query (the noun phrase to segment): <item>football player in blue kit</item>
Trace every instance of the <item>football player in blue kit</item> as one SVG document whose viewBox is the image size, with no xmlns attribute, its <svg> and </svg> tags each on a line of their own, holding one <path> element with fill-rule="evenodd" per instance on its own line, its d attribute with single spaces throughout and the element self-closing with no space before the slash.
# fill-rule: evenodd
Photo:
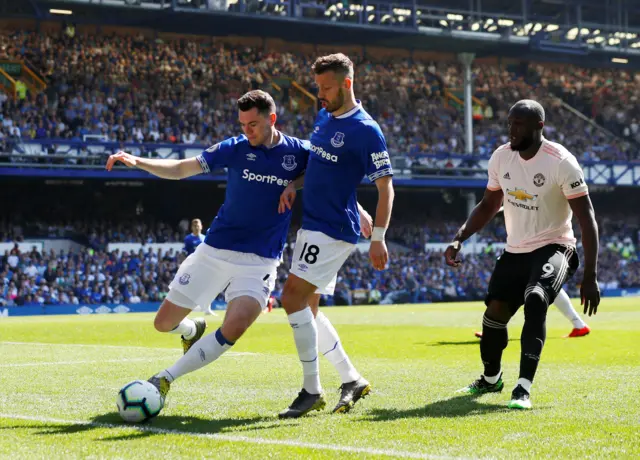
<svg viewBox="0 0 640 460">
<path fill-rule="evenodd" d="M 353 88 L 354 70 L 352 61 L 343 53 L 319 57 L 313 65 L 319 100 L 323 106 L 317 117 L 310 141 L 310 155 L 305 175 L 287 186 L 281 197 L 279 210 L 289 209 L 300 184 L 304 186 L 302 227 L 298 233 L 289 276 L 284 286 L 281 301 L 293 330 L 294 339 L 303 370 L 303 388 L 290 406 L 279 414 L 281 418 L 297 418 L 313 410 L 321 410 L 326 404 L 320 383 L 318 359 L 319 330 L 309 303 L 316 292 L 325 290 L 334 280 L 338 271 L 354 248 L 361 232 L 355 190 L 365 176 L 377 186 L 378 199 L 369 257 L 375 270 L 383 270 L 388 260 L 388 253 L 384 238 L 390 219 L 393 202 L 392 169 L 384 135 L 378 125 L 355 98 Z M 334 412 L 346 412 L 362 397 L 371 391 L 371 384 L 357 373 L 353 373 L 352 381 L 343 383 L 339 402 Z"/>
<path fill-rule="evenodd" d="M 204 242 L 205 237 L 202 233 L 203 226 L 201 220 L 196 218 L 191 221 L 191 227 L 192 233 L 188 234 L 184 239 L 184 251 L 188 254 L 186 255 L 191 255 L 195 250 L 197 246 Z"/>
<path fill-rule="evenodd" d="M 205 235 L 202 234 L 203 225 L 200 219 L 196 218 L 191 220 L 191 227 L 192 233 L 188 234 L 184 239 L 184 246 L 183 250 L 188 256 L 195 252 L 196 247 L 205 241 Z M 211 305 L 203 305 L 195 308 L 194 311 L 202 310 L 206 315 L 218 316 L 211 308 Z"/>
<path fill-rule="evenodd" d="M 244 135 L 228 139 L 211 147 L 196 157 L 182 160 L 152 159 L 140 158 L 121 151 L 109 157 L 106 167 L 109 171 L 118 161 L 130 167 L 137 167 L 161 178 L 178 180 L 226 167 L 228 171 L 226 197 L 204 239 L 180 266 L 170 286 L 170 291 L 158 310 L 154 323 L 157 331 L 181 334 L 184 354 L 174 365 L 153 376 L 149 381 L 158 388 L 163 398 L 167 395 L 171 383 L 177 378 L 201 368 L 217 359 L 235 343 L 258 317 L 267 303 L 277 277 L 276 272 L 285 244 L 291 217 L 290 209 L 283 213 L 278 212 L 278 200 L 286 186 L 302 175 L 307 165 L 309 154 L 309 143 L 276 131 L 276 107 L 271 95 L 257 89 L 244 95 L 238 101 L 239 119 Z M 214 333 L 204 336 L 206 321 L 200 317 L 193 320 L 186 317 L 197 306 L 208 306 L 223 290 L 228 304 L 223 324 Z"/>
</svg>

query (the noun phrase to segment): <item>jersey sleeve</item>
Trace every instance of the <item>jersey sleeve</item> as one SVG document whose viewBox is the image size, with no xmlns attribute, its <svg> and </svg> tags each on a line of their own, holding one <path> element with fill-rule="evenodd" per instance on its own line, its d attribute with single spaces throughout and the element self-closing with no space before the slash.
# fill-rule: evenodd
<svg viewBox="0 0 640 460">
<path fill-rule="evenodd" d="M 492 154 L 488 163 L 488 178 L 487 189 L 494 191 L 501 190 L 501 186 L 499 182 L 499 161 L 498 157 L 499 153 L 497 151 Z"/>
<path fill-rule="evenodd" d="M 558 178 L 558 184 L 561 188 L 565 196 L 568 200 L 580 197 L 588 194 L 588 187 L 585 181 L 582 169 L 574 156 L 569 156 L 559 163 Z"/>
<path fill-rule="evenodd" d="M 301 152 L 300 158 L 301 168 L 300 174 L 304 173 L 306 170 L 311 150 L 311 144 L 309 140 L 300 140 L 302 154 Z"/>
<path fill-rule="evenodd" d="M 196 157 L 202 169 L 203 173 L 208 174 L 212 171 L 218 168 L 227 167 L 232 154 L 234 151 L 237 143 L 235 138 L 231 138 L 214 145 L 204 151 Z"/>
<path fill-rule="evenodd" d="M 368 125 L 364 131 L 362 141 L 364 145 L 363 154 L 366 166 L 366 174 L 370 181 L 374 182 L 378 179 L 387 176 L 392 176 L 393 172 L 384 135 L 378 126 Z"/>
</svg>

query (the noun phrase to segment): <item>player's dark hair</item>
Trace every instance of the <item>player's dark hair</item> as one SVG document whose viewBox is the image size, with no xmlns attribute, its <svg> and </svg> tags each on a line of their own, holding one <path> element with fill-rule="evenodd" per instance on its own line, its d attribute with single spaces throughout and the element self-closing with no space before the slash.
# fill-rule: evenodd
<svg viewBox="0 0 640 460">
<path fill-rule="evenodd" d="M 510 112 L 517 115 L 531 118 L 537 121 L 545 122 L 545 113 L 544 109 L 541 104 L 534 100 L 528 99 L 524 99 L 515 103 L 511 108 Z"/>
<path fill-rule="evenodd" d="M 200 219 L 198 218 L 194 218 L 193 220 L 192 218 L 191 224 L 193 225 L 195 223 L 200 223 L 202 226 L 202 223 Z"/>
<path fill-rule="evenodd" d="M 353 79 L 354 75 L 354 66 L 352 61 L 347 56 L 342 53 L 336 53 L 317 58 L 312 67 L 313 72 L 317 75 L 319 75 L 329 71 L 332 71 L 345 77 Z"/>
<path fill-rule="evenodd" d="M 276 105 L 271 95 L 264 91 L 260 90 L 254 90 L 246 93 L 237 100 L 238 109 L 243 112 L 256 108 L 260 114 L 267 116 L 276 112 Z"/>
</svg>

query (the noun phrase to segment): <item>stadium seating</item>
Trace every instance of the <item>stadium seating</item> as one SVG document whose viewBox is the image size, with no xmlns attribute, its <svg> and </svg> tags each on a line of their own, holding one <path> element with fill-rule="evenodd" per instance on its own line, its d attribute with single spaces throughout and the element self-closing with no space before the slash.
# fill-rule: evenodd
<svg viewBox="0 0 640 460">
<path fill-rule="evenodd" d="M 94 164 L 87 156 L 109 153 L 88 148 L 70 149 L 70 141 L 105 140 L 117 143 L 162 143 L 166 146 L 151 153 L 141 147 L 136 153 L 172 157 L 181 154 L 165 144 L 207 144 L 238 133 L 234 99 L 249 89 L 263 88 L 275 94 L 279 107 L 279 129 L 305 138 L 313 127 L 314 107 L 310 101 L 314 91 L 310 68 L 313 56 L 301 53 L 271 52 L 245 47 L 224 45 L 211 39 L 150 41 L 141 37 L 47 35 L 21 31 L 0 33 L 0 59 L 26 58 L 48 79 L 48 90 L 40 93 L 29 92 L 17 101 L 0 97 L 0 148 L 28 155 L 65 154 L 74 157 L 64 161 L 76 164 Z M 622 72 L 600 72 L 574 68 L 567 75 L 556 68 L 534 63 L 525 71 L 492 62 L 477 61 L 474 65 L 474 154 L 486 155 L 505 142 L 505 116 L 510 104 L 521 98 L 537 98 L 547 107 L 547 136 L 564 144 L 581 159 L 628 160 L 638 157 L 638 78 Z M 378 120 L 386 134 L 392 156 L 406 158 L 409 163 L 429 165 L 433 153 L 465 153 L 461 104 L 462 73 L 460 64 L 446 59 L 424 61 L 399 57 L 353 57 L 357 65 L 356 92 L 369 112 Z M 55 139 L 51 146 L 29 145 L 29 139 Z M 610 130 L 602 130 L 591 118 Z"/>
<path fill-rule="evenodd" d="M 3 242 L 24 240 L 24 229 L 40 229 L 40 236 L 61 237 L 84 235 L 91 246 L 81 253 L 49 253 L 8 251 L 0 257 L 0 304 L 58 304 L 67 303 L 90 304 L 150 301 L 160 301 L 166 296 L 169 284 L 185 255 L 174 251 L 164 254 L 148 249 L 135 252 L 106 251 L 108 242 L 178 242 L 183 240 L 182 227 L 174 228 L 165 223 L 151 224 L 126 222 L 111 225 L 101 221 L 88 224 L 70 223 L 64 226 L 41 224 L 0 224 L 0 235 Z M 338 304 L 371 303 L 410 303 L 461 300 L 478 300 L 484 297 L 496 256 L 496 249 L 489 248 L 478 254 L 466 256 L 460 269 L 454 271 L 442 263 L 442 251 L 435 249 L 427 250 L 424 244 L 446 242 L 460 222 L 443 221 L 420 226 L 400 223 L 389 234 L 389 240 L 398 243 L 400 249 L 391 252 L 390 267 L 379 273 L 372 268 L 366 252 L 355 252 L 340 271 L 334 302 Z M 603 290 L 640 286 L 640 259 L 634 243 L 639 228 L 622 220 L 605 219 L 600 223 L 602 236 L 599 275 Z M 480 234 L 481 241 L 504 242 L 504 226 L 497 221 Z M 290 245 L 286 249 L 273 296 L 279 297 L 288 272 L 292 249 Z M 579 272 L 569 284 L 571 294 L 577 295 L 576 280 L 582 279 Z M 289 240 L 293 241 L 295 232 L 292 228 Z"/>
</svg>

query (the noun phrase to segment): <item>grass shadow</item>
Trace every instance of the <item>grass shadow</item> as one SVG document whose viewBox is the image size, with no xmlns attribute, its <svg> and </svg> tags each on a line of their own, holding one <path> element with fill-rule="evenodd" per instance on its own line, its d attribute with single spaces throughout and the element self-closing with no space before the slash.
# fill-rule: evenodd
<svg viewBox="0 0 640 460">
<path fill-rule="evenodd" d="M 85 424 L 66 425 L 49 423 L 38 428 L 46 428 L 46 431 L 41 431 L 35 434 L 42 435 L 50 435 L 84 433 L 92 430 L 108 428 L 130 428 L 137 431 L 120 435 L 102 438 L 99 441 L 115 441 L 142 438 L 157 435 L 165 435 L 174 432 L 178 434 L 205 435 L 212 435 L 226 433 L 230 434 L 240 431 L 253 431 L 271 428 L 281 424 L 276 422 L 273 417 L 259 417 L 239 418 L 207 419 L 191 416 L 162 415 L 148 422 L 140 424 L 132 424 L 124 422 L 116 411 L 108 414 L 96 416 Z"/>
<path fill-rule="evenodd" d="M 430 342 L 420 342 L 415 344 L 418 345 L 423 344 L 427 346 L 447 346 L 451 345 L 455 346 L 460 345 L 475 345 L 479 346 L 481 340 L 476 338 L 471 340 L 453 341 L 439 341 L 428 343 Z M 508 342 L 520 342 L 520 336 L 514 337 L 508 339 Z M 556 340 L 564 339 L 564 337 L 550 337 L 548 336 L 545 341 Z"/>
<path fill-rule="evenodd" d="M 493 412 L 506 412 L 510 410 L 505 405 L 499 404 L 481 403 L 476 400 L 481 395 L 471 395 L 466 394 L 430 403 L 424 406 L 405 410 L 387 409 L 374 409 L 368 412 L 363 419 L 366 421 L 389 421 L 408 418 L 452 418 L 469 416 Z"/>
</svg>

